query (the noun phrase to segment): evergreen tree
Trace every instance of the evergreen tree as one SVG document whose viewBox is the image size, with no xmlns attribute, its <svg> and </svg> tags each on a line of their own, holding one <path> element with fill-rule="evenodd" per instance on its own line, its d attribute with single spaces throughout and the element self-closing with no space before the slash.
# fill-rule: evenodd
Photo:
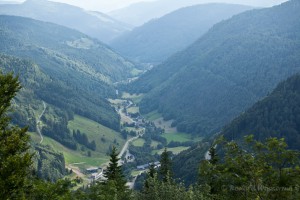
<svg viewBox="0 0 300 200">
<path fill-rule="evenodd" d="M 172 177 L 172 173 L 171 169 L 172 165 L 170 157 L 168 151 L 167 153 L 167 149 L 166 147 L 161 155 L 160 163 L 161 165 L 159 171 L 160 176 L 163 181 L 166 182 Z"/>
<path fill-rule="evenodd" d="M 219 159 L 216 153 L 216 149 L 213 145 L 209 150 L 209 155 L 210 157 L 209 162 L 212 164 L 216 164 L 217 163 Z"/>
<path fill-rule="evenodd" d="M 154 178 L 154 176 L 157 176 L 157 172 L 154 167 L 154 164 L 150 164 L 149 170 L 147 174 L 147 179 L 145 180 L 144 187 L 146 189 L 150 188 L 149 181 L 148 179 L 150 178 Z"/>
<path fill-rule="evenodd" d="M 104 177 L 108 179 L 105 182 L 105 186 L 110 185 L 114 187 L 115 189 L 116 194 L 115 194 L 117 199 L 129 199 L 130 197 L 130 192 L 125 184 L 127 183 L 123 174 L 121 165 L 119 165 L 119 161 L 120 159 L 118 156 L 117 150 L 115 146 L 113 146 L 112 149 L 112 151 L 110 155 L 110 162 L 108 167 L 104 174 Z"/>
<path fill-rule="evenodd" d="M 28 152 L 29 146 L 29 136 L 26 134 L 27 128 L 19 128 L 19 127 L 10 125 L 10 119 L 7 115 L 12 100 L 21 87 L 17 77 L 15 77 L 11 74 L 4 75 L 0 73 L 0 193 L 1 199 L 23 199 L 27 188 L 26 179 L 30 171 L 29 169 L 32 162 L 32 155 Z"/>
<path fill-rule="evenodd" d="M 112 151 L 110 155 L 110 162 L 108 167 L 107 168 L 106 172 L 104 174 L 105 178 L 107 178 L 107 180 L 114 180 L 123 179 L 122 169 L 119 163 L 120 158 L 118 156 L 117 150 L 115 146 L 113 146 L 112 149 Z"/>
</svg>

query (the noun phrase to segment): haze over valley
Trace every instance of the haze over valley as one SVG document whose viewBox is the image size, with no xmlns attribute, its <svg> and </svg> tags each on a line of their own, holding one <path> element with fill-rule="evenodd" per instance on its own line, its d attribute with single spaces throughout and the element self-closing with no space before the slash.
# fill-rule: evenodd
<svg viewBox="0 0 300 200">
<path fill-rule="evenodd" d="M 111 199 L 124 200 L 135 199 L 174 200 L 224 199 L 299 199 L 300 125 L 300 0 L 221 1 L 199 0 L 100 1 L 46 0 L 28 0 L 24 1 L 0 1 L 0 194 L 3 199 Z"/>
</svg>

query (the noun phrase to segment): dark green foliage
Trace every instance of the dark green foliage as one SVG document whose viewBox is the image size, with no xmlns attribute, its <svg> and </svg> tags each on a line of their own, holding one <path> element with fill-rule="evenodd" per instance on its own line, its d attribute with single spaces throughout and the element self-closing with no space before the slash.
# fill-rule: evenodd
<svg viewBox="0 0 300 200">
<path fill-rule="evenodd" d="M 141 173 L 143 174 L 138 175 L 135 181 L 134 187 L 133 189 L 137 191 L 142 191 L 143 188 L 146 187 L 147 181 L 147 174 L 145 173 Z"/>
<path fill-rule="evenodd" d="M 94 140 L 90 142 L 89 141 L 87 135 L 85 133 L 81 133 L 78 129 L 75 133 L 75 131 L 73 131 L 73 136 L 76 141 L 80 144 L 81 144 L 94 151 L 96 150 L 96 144 Z"/>
<path fill-rule="evenodd" d="M 264 143 L 253 140 L 253 136 L 245 136 L 245 142 L 244 146 L 247 146 L 247 151 L 243 150 L 235 141 L 229 142 L 221 140 L 222 143 L 219 142 L 220 148 L 225 152 L 225 156 L 222 157 L 222 161 L 211 162 L 210 160 L 206 160 L 202 161 L 199 172 L 200 172 L 200 184 L 205 185 L 210 187 L 210 193 L 219 196 L 223 199 L 299 199 L 299 190 L 300 176 L 299 161 L 300 151 L 287 150 L 287 146 L 284 139 L 268 138 Z"/>
<path fill-rule="evenodd" d="M 150 178 L 148 179 L 149 185 L 150 187 L 141 192 L 136 195 L 133 199 L 140 200 L 167 200 L 165 199 L 172 200 L 209 200 L 216 199 L 218 198 L 213 198 L 214 196 L 209 194 L 207 188 L 191 187 L 187 190 L 184 186 L 183 184 L 177 184 L 173 182 L 163 182 L 159 181 L 159 180 L 155 174 L 154 178 Z"/>
<path fill-rule="evenodd" d="M 154 68 L 131 85 L 132 92 L 138 92 L 147 93 L 140 104 L 140 110 L 142 114 L 157 110 L 167 119 L 175 119 L 174 125 L 181 131 L 203 135 L 219 132 L 222 126 L 229 122 L 240 113 L 247 109 L 254 103 L 269 93 L 279 82 L 300 71 L 300 15 L 299 11 L 300 7 L 299 1 L 293 0 L 275 7 L 250 11 L 237 15 L 216 25 L 206 34 L 184 51 L 173 56 L 162 64 Z"/>
<path fill-rule="evenodd" d="M 65 164 L 65 160 L 63 154 L 59 153 L 52 149 L 52 147 L 39 144 L 32 145 L 35 151 L 35 154 L 33 158 L 34 166 L 36 171 L 35 175 L 40 179 L 52 182 L 54 182 L 58 180 L 63 178 L 66 174 Z"/>
<path fill-rule="evenodd" d="M 118 190 L 122 191 L 126 189 L 125 184 L 126 182 L 123 175 L 122 168 L 119 164 L 120 157 L 119 159 L 118 156 L 117 150 L 115 146 L 113 146 L 112 151 L 110 155 L 110 161 L 109 165 L 106 170 L 104 174 L 104 175 L 108 182 L 111 181 L 115 181 L 115 182 L 117 189 Z"/>
<path fill-rule="evenodd" d="M 126 33 L 112 41 L 111 46 L 124 55 L 134 60 L 145 63 L 160 63 L 173 54 L 185 48 L 192 43 L 206 32 L 216 23 L 222 20 L 229 18 L 233 15 L 252 8 L 247 6 L 223 4 L 208 4 L 206 5 L 199 5 L 183 8 L 170 13 L 160 18 L 152 20 L 145 24 L 132 30 L 131 32 Z"/>
<path fill-rule="evenodd" d="M 266 98 L 258 102 L 248 110 L 237 118 L 231 123 L 224 127 L 222 134 L 228 139 L 241 140 L 245 135 L 254 134 L 255 139 L 260 140 L 270 137 L 284 137 L 290 149 L 300 149 L 299 143 L 300 139 L 300 75 L 298 74 L 279 84 L 275 90 Z"/>
<path fill-rule="evenodd" d="M 226 139 L 238 141 L 240 143 L 245 135 L 253 134 L 256 140 L 263 141 L 267 138 L 272 137 L 283 137 L 288 145 L 290 149 L 299 149 L 299 133 L 300 131 L 299 126 L 300 122 L 298 117 L 300 111 L 299 107 L 300 97 L 300 75 L 294 75 L 285 81 L 279 84 L 275 90 L 266 98 L 258 102 L 249 109 L 223 128 L 221 133 Z M 195 169 L 197 168 L 199 162 L 203 159 L 206 152 L 210 146 L 202 144 L 203 148 L 192 148 L 186 151 L 185 151 L 174 157 L 174 165 L 175 177 L 180 178 L 189 184 L 196 181 L 195 177 L 196 177 Z"/>
<path fill-rule="evenodd" d="M 123 130 L 122 129 L 121 134 L 124 140 L 125 139 L 126 140 L 128 136 L 129 132 L 125 130 Z"/>
<path fill-rule="evenodd" d="M 199 164 L 204 158 L 205 154 L 209 148 L 209 143 L 205 142 L 203 142 L 192 145 L 190 149 L 184 151 L 177 155 L 173 157 L 172 161 L 173 165 L 174 179 L 176 180 L 178 179 L 184 182 L 184 183 L 187 187 L 197 182 L 198 174 L 198 170 Z"/>
<path fill-rule="evenodd" d="M 170 156 L 168 150 L 167 152 L 167 148 L 165 148 L 161 155 L 160 162 L 161 165 L 159 169 L 159 174 L 161 179 L 165 182 L 166 182 L 170 179 L 172 178 L 172 164 Z"/>
<path fill-rule="evenodd" d="M 209 155 L 210 159 L 209 157 L 209 162 L 213 165 L 217 163 L 219 160 L 218 156 L 216 152 L 216 148 L 212 146 L 213 147 L 210 147 L 209 151 Z"/>
<path fill-rule="evenodd" d="M 67 123 L 65 120 L 65 123 L 61 122 L 62 123 L 53 123 L 49 125 L 43 129 L 43 133 L 44 135 L 54 139 L 55 140 L 59 142 L 65 146 L 71 149 L 76 150 L 77 148 L 76 142 L 70 133 L 70 131 L 67 127 Z"/>
<path fill-rule="evenodd" d="M 128 200 L 132 199 L 131 196 L 131 191 L 127 190 L 129 189 L 124 190 L 120 190 L 119 185 L 118 187 L 119 183 L 115 180 L 109 180 L 111 181 L 107 181 L 105 184 L 99 183 L 97 183 L 90 188 L 85 198 L 89 200 Z"/>
<path fill-rule="evenodd" d="M 144 182 L 144 187 L 145 189 L 149 189 L 151 186 L 150 181 L 147 179 L 154 178 L 156 175 L 157 177 L 157 172 L 154 165 L 152 164 L 150 164 L 149 169 L 149 171 L 147 173 L 147 178 Z"/>
<path fill-rule="evenodd" d="M 26 181 L 27 176 L 29 175 L 32 155 L 29 152 L 29 136 L 26 134 L 27 128 L 20 128 L 17 126 L 10 126 L 10 118 L 6 115 L 9 109 L 11 104 L 11 100 L 15 97 L 17 91 L 21 89 L 18 79 L 11 74 L 3 75 L 1 71 L 0 76 L 0 193 L 1 199 L 25 199 L 24 197 L 25 193 L 28 188 Z"/>
<path fill-rule="evenodd" d="M 70 180 L 60 180 L 54 183 L 48 182 L 41 180 L 37 179 L 32 181 L 32 187 L 27 193 L 26 199 L 35 200 L 52 200 L 56 199 L 63 200 L 80 199 L 75 197 L 78 195 L 70 195 L 72 194 L 70 190 L 71 183 Z"/>
<path fill-rule="evenodd" d="M 110 154 L 110 161 L 109 165 L 104 173 L 104 178 L 108 179 L 103 182 L 98 182 L 91 186 L 91 187 L 87 193 L 88 199 L 103 200 L 125 200 L 130 199 L 130 193 L 129 189 L 125 186 L 126 182 L 122 171 L 122 167 L 119 164 L 119 162 L 120 158 L 118 158 L 118 154 L 116 149 L 113 145 L 112 150 Z"/>
</svg>

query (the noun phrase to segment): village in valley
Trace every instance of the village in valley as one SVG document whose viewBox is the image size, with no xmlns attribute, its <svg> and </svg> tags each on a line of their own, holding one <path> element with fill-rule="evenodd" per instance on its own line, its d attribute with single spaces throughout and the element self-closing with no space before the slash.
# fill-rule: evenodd
<svg viewBox="0 0 300 200">
<path fill-rule="evenodd" d="M 154 123 L 148 121 L 139 113 L 139 109 L 132 99 L 123 98 L 121 99 L 109 99 L 109 101 L 118 113 L 121 119 L 121 133 L 123 137 L 127 139 L 127 140 L 122 149 L 119 149 L 119 153 L 118 157 L 120 158 L 119 165 L 123 165 L 129 163 L 135 163 L 136 159 L 135 155 L 130 152 L 130 148 L 133 142 L 143 137 L 145 133 L 146 127 L 150 125 L 155 127 Z M 108 161 L 99 167 L 89 167 L 84 170 L 83 174 L 88 178 L 90 182 L 98 180 L 105 180 L 104 174 L 107 167 L 109 163 Z M 137 176 L 145 172 L 151 165 L 155 168 L 160 167 L 160 162 L 156 160 L 157 161 L 153 161 L 138 165 L 130 169 L 133 171 L 132 175 L 130 179 L 132 181 L 127 184 L 132 189 Z"/>
</svg>

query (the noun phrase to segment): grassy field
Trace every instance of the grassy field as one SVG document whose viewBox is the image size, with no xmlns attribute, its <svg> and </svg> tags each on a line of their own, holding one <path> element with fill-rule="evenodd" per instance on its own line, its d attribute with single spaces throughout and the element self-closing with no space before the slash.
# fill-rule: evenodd
<svg viewBox="0 0 300 200">
<path fill-rule="evenodd" d="M 68 148 L 64 146 L 58 142 L 48 137 L 43 136 L 44 139 L 42 144 L 52 146 L 55 150 L 64 154 L 66 165 L 74 163 L 81 163 L 77 166 L 82 169 L 92 166 L 99 166 L 104 163 L 108 161 L 109 158 L 106 154 L 108 149 L 111 144 L 115 145 L 120 150 L 126 141 L 122 138 L 121 134 L 98 123 L 83 117 L 75 115 L 74 120 L 69 121 L 68 127 L 71 131 L 76 130 L 80 130 L 81 133 L 85 133 L 88 137 L 89 141 L 95 140 L 97 146 L 96 151 L 90 150 L 83 146 L 78 144 L 77 150 L 73 150 Z M 37 133 L 33 132 L 29 132 L 30 137 L 35 143 L 39 143 L 41 138 Z M 88 151 L 92 152 L 91 153 L 91 157 L 88 156 Z"/>
<path fill-rule="evenodd" d="M 33 142 L 38 143 L 40 142 L 41 138 L 38 133 L 34 132 L 27 132 Z"/>
<path fill-rule="evenodd" d="M 97 146 L 96 151 L 97 152 L 104 156 L 109 148 L 110 144 L 113 144 L 119 149 L 123 146 L 126 141 L 122 138 L 121 134 L 100 124 L 96 122 L 80 116 L 76 115 L 75 114 L 74 120 L 70 121 L 69 122 L 68 127 L 71 131 L 74 130 L 80 130 L 81 133 L 85 133 L 88 137 L 89 141 L 95 140 Z"/>
<path fill-rule="evenodd" d="M 134 177 L 139 175 L 144 171 L 139 170 L 135 170 L 137 169 L 134 170 L 130 173 L 132 174 L 130 175 Z"/>
<path fill-rule="evenodd" d="M 126 102 L 126 100 L 118 99 L 108 99 L 109 102 L 114 105 L 120 105 Z"/>
<path fill-rule="evenodd" d="M 167 141 L 168 143 L 172 141 L 182 142 L 193 141 L 199 141 L 202 139 L 200 138 L 191 138 L 193 137 L 189 134 L 185 133 L 172 132 L 170 133 L 164 133 L 162 136 L 167 139 Z"/>
<path fill-rule="evenodd" d="M 90 157 L 87 156 L 87 153 L 83 152 L 79 150 L 77 151 L 67 148 L 51 138 L 45 137 L 44 138 L 43 144 L 52 146 L 55 150 L 63 153 L 65 158 L 66 164 L 66 165 L 74 163 L 81 163 L 81 168 L 83 168 L 91 166 L 99 166 L 104 163 L 108 161 L 108 157 L 104 154 L 97 152 L 92 152 L 92 156 Z"/>
<path fill-rule="evenodd" d="M 128 93 L 124 92 L 122 95 L 122 98 L 125 99 L 129 99 L 133 101 L 135 104 L 136 102 L 136 104 L 140 102 L 143 96 L 143 94 L 132 94 L 132 95 Z"/>
<path fill-rule="evenodd" d="M 167 147 L 167 151 L 170 151 L 174 154 L 178 154 L 183 151 L 188 149 L 190 147 L 178 146 L 180 147 L 168 148 Z M 161 149 L 159 150 L 153 150 L 152 153 L 153 155 L 157 153 L 158 154 L 160 155 L 164 150 L 165 149 Z"/>
<path fill-rule="evenodd" d="M 133 76 L 137 76 L 143 72 L 143 70 L 141 70 L 134 68 L 131 72 L 131 73 Z"/>
<path fill-rule="evenodd" d="M 144 145 L 145 141 L 144 139 L 140 138 L 136 140 L 135 140 L 131 143 L 133 146 L 142 147 Z"/>
<path fill-rule="evenodd" d="M 155 126 L 161 128 L 165 130 L 165 132 L 169 133 L 170 132 L 177 132 L 177 128 L 176 127 L 172 127 L 173 120 L 166 121 L 161 117 L 159 118 L 151 121 L 153 121 L 155 125 Z"/>
<path fill-rule="evenodd" d="M 139 107 L 133 106 L 128 108 L 127 109 L 128 114 L 129 113 L 134 113 L 132 114 L 136 113 L 139 113 Z"/>
<path fill-rule="evenodd" d="M 157 148 L 157 145 L 161 143 L 158 142 L 153 140 L 151 142 L 151 147 L 156 148 Z"/>
<path fill-rule="evenodd" d="M 153 111 L 143 116 L 148 120 L 151 121 L 153 121 L 162 117 L 161 114 L 156 111 Z"/>
</svg>

